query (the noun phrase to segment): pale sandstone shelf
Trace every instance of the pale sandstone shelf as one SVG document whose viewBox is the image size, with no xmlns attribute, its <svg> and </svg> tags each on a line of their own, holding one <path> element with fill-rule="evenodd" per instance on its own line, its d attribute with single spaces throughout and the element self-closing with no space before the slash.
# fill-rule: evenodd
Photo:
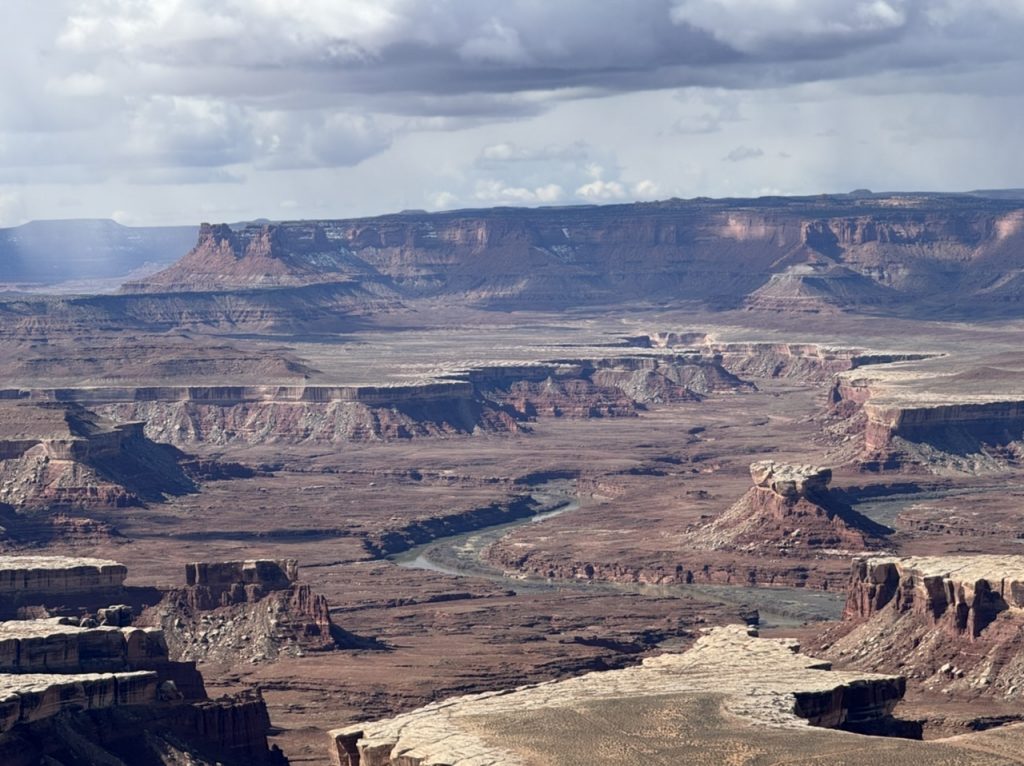
<svg viewBox="0 0 1024 766">
<path fill-rule="evenodd" d="M 167 648 L 161 631 L 157 629 L 105 627 L 84 628 L 67 622 L 61 618 L 0 622 L 0 672 L 7 673 L 46 672 L 107 671 L 127 670 L 142 664 L 167 660 Z"/>
<path fill-rule="evenodd" d="M 487 721 L 528 711 L 574 709 L 591 704 L 615 701 L 627 706 L 663 696 L 722 695 L 722 709 L 750 725 L 793 730 L 794 736 L 814 725 L 832 727 L 879 719 L 889 714 L 904 692 L 904 681 L 899 676 L 829 671 L 830 663 L 798 654 L 798 646 L 794 641 L 753 638 L 743 626 L 716 628 L 698 640 L 690 651 L 647 659 L 639 666 L 618 671 L 598 672 L 563 681 L 523 687 L 513 691 L 470 695 L 439 702 L 393 719 L 330 731 L 335 744 L 334 761 L 345 766 L 437 765 L 474 766 L 528 763 L 522 754 L 494 746 L 479 731 L 487 729 Z"/>
<path fill-rule="evenodd" d="M 126 567 L 114 561 L 102 559 L 41 556 L 0 556 L 0 600 L 28 594 L 51 594 L 63 596 L 72 593 L 120 589 L 123 585 L 128 572 Z"/>
<path fill-rule="evenodd" d="M 57 715 L 65 711 L 94 710 L 125 705 L 145 705 L 154 703 L 157 699 L 158 675 L 151 671 L 133 671 L 116 673 L 54 674 L 24 674 L 0 675 L 0 733 L 9 731 L 16 725 L 30 723 Z"/>
</svg>

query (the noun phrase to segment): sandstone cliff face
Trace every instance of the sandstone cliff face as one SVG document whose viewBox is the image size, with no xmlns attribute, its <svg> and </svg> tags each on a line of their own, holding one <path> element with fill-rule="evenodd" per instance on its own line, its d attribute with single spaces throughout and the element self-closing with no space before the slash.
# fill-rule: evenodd
<svg viewBox="0 0 1024 766">
<path fill-rule="evenodd" d="M 513 369 L 501 368 L 485 368 L 470 372 L 468 377 L 481 397 L 512 409 L 526 418 L 542 416 L 587 418 L 600 417 L 634 416 L 647 405 L 698 400 L 717 393 L 733 393 L 754 390 L 754 386 L 725 370 L 717 359 L 704 359 L 698 355 L 631 356 L 591 360 L 568 360 Z"/>
<path fill-rule="evenodd" d="M 379 441 L 470 434 L 477 430 L 495 433 L 513 433 L 523 429 L 514 415 L 471 396 L 455 394 L 449 400 L 428 396 L 419 401 L 414 394 L 393 403 L 376 404 L 354 401 L 301 402 L 240 400 L 233 403 L 206 403 L 199 401 L 148 401 L 106 405 L 98 409 L 114 419 L 145 419 L 147 435 L 153 440 L 183 446 L 195 443 L 222 444 L 234 442 L 254 444 L 277 443 L 341 443 L 349 441 Z"/>
<path fill-rule="evenodd" d="M 340 248 L 328 239 L 325 228 L 318 225 L 252 226 L 236 231 L 225 225 L 202 224 L 199 231 L 198 243 L 183 259 L 153 278 L 148 284 L 172 291 L 187 292 L 305 285 L 326 282 L 343 282 L 369 278 L 380 281 L 385 278 L 346 248 Z M 125 288 L 131 290 L 138 286 L 130 284 Z"/>
<path fill-rule="evenodd" d="M 951 637 L 962 637 L 975 641 L 1004 611 L 1024 608 L 1024 580 L 1016 580 L 1017 557 L 974 556 L 970 557 L 923 557 L 863 559 L 854 564 L 844 618 L 852 620 L 869 620 L 887 607 L 900 614 L 906 614 L 943 630 Z"/>
<path fill-rule="evenodd" d="M 1016 699 L 1024 689 L 1024 654 L 1019 643 L 1024 624 L 1024 556 L 963 555 L 936 557 L 886 557 L 862 559 L 853 564 L 843 623 L 814 642 L 828 657 L 868 669 L 897 668 L 931 689 L 943 689 L 962 697 L 985 695 Z"/>
<path fill-rule="evenodd" d="M 840 375 L 835 379 L 829 396 L 828 415 L 834 422 L 829 428 L 833 433 L 858 440 L 859 451 L 851 456 L 864 470 L 873 471 L 917 468 L 979 472 L 1018 464 L 1024 456 L 1024 402 L 1008 395 L 970 393 L 978 386 L 969 386 L 960 395 L 947 391 L 931 392 L 925 387 L 920 394 L 902 394 L 894 398 L 884 384 L 867 377 Z"/>
<path fill-rule="evenodd" d="M 596 359 L 572 359 L 505 367 L 481 367 L 453 374 L 447 380 L 408 386 L 220 386 L 109 388 L 60 392 L 62 398 L 75 398 L 115 421 L 144 421 L 148 439 L 184 446 L 193 443 L 336 443 L 350 441 L 380 441 L 477 433 L 513 433 L 529 429 L 528 422 L 538 417 L 632 417 L 649 405 L 700 399 L 714 394 L 748 392 L 755 387 L 724 369 L 718 360 L 694 354 L 668 354 Z M 39 391 L 35 396 L 46 397 L 51 392 Z"/>
<path fill-rule="evenodd" d="M 1024 440 L 1024 402 L 1011 400 L 979 403 L 945 404 L 930 406 L 889 406 L 866 403 L 865 450 L 882 452 L 890 448 L 897 438 L 912 442 L 927 442 L 939 447 L 948 446 L 957 447 L 959 442 L 979 444 L 1004 445 Z"/>
<path fill-rule="evenodd" d="M 642 300 L 697 300 L 715 306 L 749 306 L 789 311 L 822 310 L 869 305 L 899 311 L 910 301 L 939 308 L 933 297 L 939 293 L 963 295 L 965 304 L 975 295 L 984 294 L 989 306 L 1009 310 L 1024 296 L 1024 284 L 998 277 L 1018 269 L 1024 230 L 1019 202 L 944 196 L 915 195 L 889 198 L 836 197 L 643 203 L 600 207 L 465 211 L 433 214 L 400 214 L 371 219 L 287 223 L 236 230 L 204 224 L 197 247 L 179 264 L 129 288 L 133 292 L 163 293 L 178 290 L 218 290 L 265 285 L 296 285 L 349 281 L 381 296 L 388 291 L 404 300 L 443 296 L 494 307 L 529 309 Z"/>
<path fill-rule="evenodd" d="M 731 374 L 747 379 L 768 378 L 796 379 L 816 383 L 838 384 L 837 374 L 872 365 L 926 359 L 930 355 L 901 352 L 869 351 L 859 348 L 837 347 L 816 343 L 784 342 L 725 342 L 701 332 L 681 332 L 664 331 L 627 339 L 644 347 L 690 350 L 720 365 Z"/>
<path fill-rule="evenodd" d="M 102 559 L 43 556 L 1 556 L 0 561 L 0 620 L 17 618 L 20 609 L 33 609 L 37 607 L 63 607 L 69 604 L 80 603 L 91 609 L 119 602 L 123 599 L 124 583 L 127 573 L 127 568 L 116 562 Z"/>
</svg>

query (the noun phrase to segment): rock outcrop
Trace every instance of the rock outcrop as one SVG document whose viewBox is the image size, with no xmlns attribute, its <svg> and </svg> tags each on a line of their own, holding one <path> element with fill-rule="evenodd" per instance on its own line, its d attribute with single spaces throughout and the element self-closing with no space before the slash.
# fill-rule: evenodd
<svg viewBox="0 0 1024 766">
<path fill-rule="evenodd" d="M 893 303 L 895 295 L 892 289 L 879 284 L 871 278 L 852 269 L 826 262 L 801 264 L 772 275 L 767 283 L 750 294 L 745 301 L 745 307 L 750 310 L 773 311 L 779 312 L 838 313 L 841 308 L 852 306 L 862 308 Z"/>
<path fill-rule="evenodd" d="M 168 590 L 161 601 L 142 615 L 140 623 L 163 626 L 173 656 L 178 659 L 261 662 L 273 660 L 282 655 L 299 656 L 308 651 L 324 651 L 342 647 L 367 646 L 373 643 L 358 638 L 333 624 L 326 599 L 298 580 L 298 561 L 287 559 L 202 563 L 192 563 L 186 566 L 186 587 Z"/>
<path fill-rule="evenodd" d="M 1016 699 L 1024 692 L 1024 652 L 1019 641 L 1024 629 L 1024 556 L 962 555 L 931 557 L 879 557 L 859 560 L 853 565 L 843 623 L 814 641 L 819 650 L 835 660 L 861 667 L 877 669 L 896 668 L 931 689 L 941 689 L 965 698 L 985 695 Z"/>
<path fill-rule="evenodd" d="M 707 396 L 754 390 L 754 386 L 724 369 L 718 359 L 698 354 L 647 353 L 602 358 L 553 360 L 503 366 L 481 366 L 441 373 L 420 383 L 408 385 L 265 385 L 115 386 L 0 390 L 0 403 L 7 405 L 11 424 L 28 423 L 6 441 L 0 439 L 0 481 L 0 501 L 23 503 L 37 495 L 52 504 L 93 501 L 132 505 L 162 489 L 157 483 L 126 489 L 112 480 L 88 492 L 74 489 L 90 476 L 82 460 L 106 460 L 101 467 L 108 473 L 129 458 L 148 464 L 134 473 L 148 478 L 160 464 L 166 493 L 188 490 L 192 462 L 181 453 L 161 446 L 163 459 L 139 439 L 184 446 L 194 443 L 331 443 L 449 436 L 479 432 L 510 433 L 529 429 L 528 422 L 538 417 L 631 417 L 652 404 L 699 400 Z M 62 436 L 73 418 L 92 425 L 78 428 L 81 434 Z M 59 436 L 23 435 L 29 427 Z M 110 459 L 128 450 L 127 458 Z"/>
<path fill-rule="evenodd" d="M 689 526 L 676 537 L 676 549 L 650 557 L 648 561 L 624 561 L 618 556 L 587 558 L 575 551 L 551 553 L 544 544 L 526 544 L 515 538 L 499 539 L 483 552 L 488 561 L 507 570 L 541 577 L 661 585 L 694 583 L 802 587 L 831 590 L 845 585 L 849 557 L 883 546 L 891 530 L 856 512 L 827 489 L 832 477 L 830 468 L 760 461 L 749 466 L 753 486 L 725 512 L 709 521 Z"/>
<path fill-rule="evenodd" d="M 147 501 L 161 499 L 166 494 L 180 494 L 195 491 L 196 485 L 180 466 L 184 455 L 173 447 L 154 443 L 145 436 L 143 422 L 111 422 L 77 404 L 60 402 L 46 403 L 4 401 L 1 408 L 4 426 L 0 429 L 0 500 L 21 511 L 107 508 L 140 505 Z"/>
<path fill-rule="evenodd" d="M 387 278 L 347 248 L 329 240 L 326 227 L 318 225 L 253 225 L 235 230 L 224 224 L 214 225 L 205 223 L 200 226 L 197 245 L 179 261 L 143 283 L 131 283 L 125 286 L 127 291 L 158 288 L 178 292 L 193 292 L 308 285 L 318 283 L 368 280 L 383 283 Z"/>
<path fill-rule="evenodd" d="M 694 354 L 648 354 L 596 359 L 570 359 L 517 367 L 486 367 L 470 371 L 466 375 L 479 397 L 503 407 L 511 407 L 518 415 L 531 419 L 538 416 L 587 418 L 600 417 L 633 416 L 648 405 L 685 401 L 698 401 L 710 395 L 754 390 L 754 386 L 724 369 L 719 360 Z"/>
<path fill-rule="evenodd" d="M 21 600 L 41 601 L 43 609 L 68 610 L 72 601 L 85 616 L 0 621 L 0 762 L 17 766 L 63 761 L 112 764 L 149 763 L 212 762 L 273 765 L 287 763 L 267 746 L 269 719 L 261 697 L 251 694 L 210 701 L 194 663 L 171 661 L 162 629 L 131 626 L 132 609 L 123 603 L 108 606 L 89 616 L 91 605 L 122 589 L 126 568 L 112 561 L 33 557 L 4 557 L 0 559 L 5 613 Z"/>
<path fill-rule="evenodd" d="M 1024 402 L 1018 388 L 1022 361 L 1013 358 L 1007 368 L 945 369 L 936 364 L 904 370 L 876 370 L 870 373 L 837 375 L 829 396 L 829 415 L 833 422 L 829 430 L 857 444 L 857 451 L 848 457 L 867 471 L 927 469 L 937 473 L 949 471 L 979 473 L 1019 465 L 1024 457 Z"/>
<path fill-rule="evenodd" d="M 531 719 L 530 736 L 543 737 L 546 727 L 533 719 L 544 718 L 564 737 L 562 747 L 542 748 L 547 763 L 563 763 L 571 748 L 575 762 L 610 763 L 642 758 L 644 762 L 661 763 L 670 753 L 679 764 L 704 751 L 722 734 L 712 734 L 719 708 L 764 743 L 775 731 L 796 742 L 818 727 L 876 732 L 890 724 L 893 709 L 905 691 L 902 677 L 830 671 L 830 663 L 802 656 L 795 641 L 753 638 L 743 626 L 712 629 L 683 654 L 667 654 L 645 660 L 641 665 L 622 670 L 592 673 L 568 680 L 444 700 L 389 720 L 350 726 L 330 732 L 333 761 L 342 766 L 410 766 L 490 764 L 527 764 L 535 751 L 529 738 L 509 738 L 509 727 Z M 649 716 L 662 718 L 667 710 L 686 711 L 689 725 L 674 721 L 677 734 L 665 743 L 639 722 Z M 609 726 L 615 726 L 613 742 L 597 747 L 595 738 L 607 735 Z M 705 708 L 703 735 L 693 728 Z"/>
<path fill-rule="evenodd" d="M 827 489 L 832 477 L 831 469 L 805 465 L 789 465 L 760 460 L 749 467 L 754 486 L 735 504 L 723 514 L 694 535 L 694 543 L 701 547 L 771 553 L 800 552 L 840 552 L 859 551 L 879 546 L 889 530 L 855 511 L 832 496 Z"/>
<path fill-rule="evenodd" d="M 158 698 L 158 684 L 156 672 L 122 672 L 118 673 L 75 673 L 64 675 L 34 673 L 0 676 L 0 753 L 3 747 L 3 735 L 19 726 L 35 723 L 64 713 L 99 710 L 120 705 L 127 706 L 143 706 L 155 704 Z"/>
<path fill-rule="evenodd" d="M 933 355 L 895 351 L 873 351 L 852 347 L 839 347 L 807 342 L 723 341 L 703 332 L 686 332 L 663 331 L 627 339 L 645 347 L 687 350 L 699 353 L 705 358 L 716 360 L 728 371 L 745 379 L 770 378 L 797 379 L 817 383 L 832 383 L 838 374 L 869 366 L 926 359 Z"/>
</svg>

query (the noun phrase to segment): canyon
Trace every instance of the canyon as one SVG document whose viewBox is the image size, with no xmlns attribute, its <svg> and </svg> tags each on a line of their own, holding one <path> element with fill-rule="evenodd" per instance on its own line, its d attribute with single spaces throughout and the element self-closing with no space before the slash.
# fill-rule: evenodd
<svg viewBox="0 0 1024 766">
<path fill-rule="evenodd" d="M 173 262 L 130 277 L 116 294 L 6 293 L 0 300 L 0 668 L 12 686 L 2 751 L 74 764 L 66 749 L 83 740 L 125 763 L 123 733 L 172 743 L 151 762 L 171 764 L 186 751 L 211 762 L 383 764 L 580 762 L 618 762 L 786 758 L 789 762 L 1004 763 L 1020 742 L 1020 541 L 1024 538 L 1020 446 L 1024 438 L 1023 208 L 1019 199 L 937 194 L 860 195 L 395 214 L 373 219 L 201 225 Z M 75 708 L 37 719 L 27 714 L 29 687 Z"/>
</svg>

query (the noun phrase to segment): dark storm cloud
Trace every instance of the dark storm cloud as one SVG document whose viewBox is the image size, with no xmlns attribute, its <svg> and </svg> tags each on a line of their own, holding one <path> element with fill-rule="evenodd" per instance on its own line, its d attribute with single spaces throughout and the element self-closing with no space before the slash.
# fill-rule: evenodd
<svg viewBox="0 0 1024 766">
<path fill-rule="evenodd" d="M 562 0 L 552 3 L 482 0 L 302 2 L 255 0 L 251 2 L 84 0 L 68 3 L 71 12 L 59 35 L 59 46 L 67 56 L 80 55 L 84 62 L 123 61 L 128 86 L 172 81 L 183 91 L 217 96 L 310 98 L 311 103 L 338 102 L 355 94 L 396 112 L 446 113 L 446 99 L 468 94 L 512 94 L 579 89 L 583 94 L 693 85 L 761 86 L 856 75 L 893 68 L 942 67 L 954 59 L 962 68 L 986 60 L 1015 57 L 1024 18 L 1016 0 L 958 2 L 951 0 Z"/>
<path fill-rule="evenodd" d="M 763 145 L 775 157 L 779 148 L 761 142 L 755 126 L 724 93 L 783 92 L 794 84 L 821 83 L 828 88 L 800 98 L 835 98 L 837 93 L 976 94 L 990 97 L 1002 119 L 1015 123 L 1023 74 L 1019 41 L 1024 38 L 1024 0 L 557 0 L 222 0 L 6 0 L 0 7 L 0 23 L 8 33 L 0 53 L 0 178 L 23 184 L 87 178 L 242 180 L 253 173 L 355 167 L 406 138 L 511 123 L 565 111 L 568 105 L 653 92 L 718 93 L 700 109 L 669 109 L 657 128 L 664 139 L 698 140 L 727 131 L 734 135 L 706 158 L 716 162 L 733 147 Z M 477 173 L 485 194 L 548 201 L 559 186 L 583 199 L 617 198 L 631 193 L 614 168 L 614 147 L 590 148 L 604 160 L 582 157 L 482 158 L 480 147 L 514 143 L 510 134 L 490 136 L 467 152 L 465 174 Z M 543 152 L 544 143 L 519 141 L 521 153 Z M 565 171 L 559 178 L 542 178 L 543 162 Z M 651 194 L 647 170 L 633 179 Z M 907 120 L 892 130 L 909 133 Z M 576 137 L 590 137 L 585 125 Z"/>
<path fill-rule="evenodd" d="M 126 126 L 157 164 L 221 165 L 259 156 L 267 165 L 350 164 L 387 147 L 398 124 L 383 121 L 331 130 L 332 113 L 435 116 L 456 120 L 503 119 L 533 115 L 562 100 L 622 92 L 694 86 L 757 88 L 911 68 L 943 69 L 954 59 L 961 73 L 987 61 L 1015 58 L 1024 20 L 1021 2 L 930 0 L 565 0 L 556 3 L 498 0 L 65 0 L 40 12 L 37 3 L 15 0 L 4 13 L 14 26 L 33 25 L 32 34 L 4 59 L 31 61 L 33 71 L 22 82 L 39 93 L 65 97 L 62 104 L 8 87 L 5 96 L 29 108 L 4 110 L 7 125 L 59 129 L 65 123 L 104 122 L 119 111 L 128 115 Z M 682 132 L 713 129 L 715 120 L 679 128 Z M 191 130 L 179 122 L 180 115 L 197 120 Z M 200 99 L 216 104 L 201 114 Z M 268 121 L 283 130 L 266 134 Z M 293 145 L 282 137 L 302 135 Z"/>
</svg>

